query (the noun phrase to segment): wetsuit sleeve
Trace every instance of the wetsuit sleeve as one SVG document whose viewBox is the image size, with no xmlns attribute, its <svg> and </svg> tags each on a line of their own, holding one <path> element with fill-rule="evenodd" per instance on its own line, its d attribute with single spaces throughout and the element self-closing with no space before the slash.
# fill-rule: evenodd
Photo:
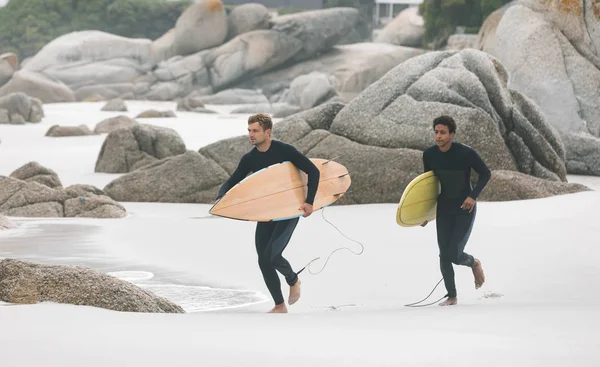
<svg viewBox="0 0 600 367">
<path fill-rule="evenodd" d="M 489 169 L 479 155 L 475 150 L 471 150 L 469 154 L 469 163 L 470 165 L 478 175 L 478 179 L 477 183 L 469 195 L 472 199 L 477 199 L 481 192 L 487 184 L 491 177 L 491 173 Z"/>
<path fill-rule="evenodd" d="M 430 166 L 429 160 L 426 156 L 425 152 L 424 150 L 422 157 L 424 168 L 424 172 L 427 172 L 432 170 Z"/>
<path fill-rule="evenodd" d="M 313 205 L 316 194 L 318 187 L 320 176 L 320 172 L 313 162 L 295 148 L 291 146 L 286 147 L 289 159 L 289 161 L 297 167 L 308 175 L 308 180 L 307 184 L 308 188 L 307 193 L 306 203 Z"/>
<path fill-rule="evenodd" d="M 245 178 L 251 170 L 249 165 L 246 156 L 243 156 L 238 165 L 236 169 L 230 177 L 221 187 L 217 196 L 217 200 L 221 199 L 230 189 Z"/>
</svg>

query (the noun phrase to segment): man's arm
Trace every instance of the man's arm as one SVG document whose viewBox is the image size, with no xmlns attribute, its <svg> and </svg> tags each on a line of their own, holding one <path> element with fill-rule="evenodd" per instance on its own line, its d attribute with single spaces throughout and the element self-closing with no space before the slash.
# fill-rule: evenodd
<svg viewBox="0 0 600 367">
<path fill-rule="evenodd" d="M 245 155 L 240 161 L 236 169 L 227 181 L 222 185 L 220 189 L 216 201 L 220 200 L 231 188 L 241 181 L 250 173 L 250 168 Z"/>
<path fill-rule="evenodd" d="M 429 161 L 430 160 L 426 157 L 425 150 L 422 155 L 423 164 L 424 168 L 424 172 L 432 171 L 431 170 L 431 169 Z"/>
<path fill-rule="evenodd" d="M 488 167 L 475 150 L 472 150 L 469 155 L 469 163 L 470 165 L 478 175 L 478 179 L 477 183 L 469 195 L 472 198 L 476 200 L 482 191 L 489 181 L 491 177 L 491 173 Z"/>
<path fill-rule="evenodd" d="M 308 180 L 307 187 L 308 185 L 307 196 L 305 202 L 308 204 L 313 205 L 316 194 L 318 187 L 320 176 L 320 172 L 313 162 L 300 152 L 294 147 L 290 145 L 289 152 L 289 159 L 296 167 L 304 172 L 308 175 Z"/>
<path fill-rule="evenodd" d="M 426 156 L 425 151 L 424 151 L 422 155 L 423 164 L 424 168 L 424 172 L 432 171 L 431 170 L 429 160 Z M 426 221 L 421 224 L 420 226 L 425 227 L 428 223 L 427 219 Z"/>
</svg>

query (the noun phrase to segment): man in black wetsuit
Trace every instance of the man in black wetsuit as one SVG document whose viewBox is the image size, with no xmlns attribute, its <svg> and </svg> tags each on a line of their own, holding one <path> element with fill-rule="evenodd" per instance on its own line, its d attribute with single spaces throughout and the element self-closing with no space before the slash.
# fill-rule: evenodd
<svg viewBox="0 0 600 367">
<path fill-rule="evenodd" d="M 309 159 L 292 146 L 271 138 L 272 126 L 272 119 L 267 114 L 258 114 L 248 117 L 248 130 L 250 142 L 256 147 L 243 156 L 238 166 L 232 175 L 221 187 L 218 194 L 217 202 L 234 186 L 241 181 L 251 172 L 255 172 L 274 164 L 289 161 L 308 175 L 308 187 L 306 200 L 299 209 L 304 212 L 303 216 L 308 217 L 313 211 L 313 204 L 319 183 L 320 171 Z M 257 223 L 255 235 L 255 242 L 259 265 L 266 285 L 275 303 L 275 307 L 269 312 L 276 313 L 287 313 L 287 308 L 281 290 L 281 285 L 277 271 L 283 275 L 290 288 L 288 303 L 291 305 L 298 301 L 300 294 L 300 281 L 289 263 L 282 255 L 292 235 L 299 220 L 299 216 L 293 219 Z"/>
<path fill-rule="evenodd" d="M 433 125 L 436 144 L 423 152 L 424 172 L 433 170 L 441 185 L 441 191 L 437 201 L 437 237 L 440 255 L 440 267 L 447 292 L 447 299 L 439 305 L 444 306 L 457 304 L 457 296 L 454 275 L 453 264 L 471 267 L 474 275 L 476 289 L 480 288 L 485 280 L 483 269 L 480 261 L 463 251 L 469 238 L 476 214 L 476 200 L 491 177 L 490 171 L 477 152 L 470 147 L 453 141 L 456 130 L 456 124 L 452 117 L 446 116 L 440 116 L 434 120 Z M 471 168 L 479 175 L 477 184 L 472 189 L 470 181 Z M 427 221 L 421 225 L 427 225 Z"/>
</svg>

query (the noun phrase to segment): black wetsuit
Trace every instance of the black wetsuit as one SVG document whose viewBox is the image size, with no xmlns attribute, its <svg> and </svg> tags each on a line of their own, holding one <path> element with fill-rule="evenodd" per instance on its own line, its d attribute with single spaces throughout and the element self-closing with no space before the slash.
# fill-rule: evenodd
<svg viewBox="0 0 600 367">
<path fill-rule="evenodd" d="M 282 255 L 292 235 L 299 220 L 299 217 L 287 220 L 266 222 L 257 222 L 255 241 L 259 265 L 266 285 L 276 305 L 281 304 L 284 300 L 281 289 L 281 284 L 277 272 L 278 270 L 285 278 L 287 283 L 292 287 L 297 281 L 298 277 L 287 260 Z M 218 199 L 225 195 L 227 191 L 241 181 L 251 172 L 256 172 L 271 165 L 289 161 L 308 175 L 306 204 L 313 204 L 318 186 L 320 175 L 318 168 L 305 156 L 292 146 L 283 142 L 272 140 L 271 145 L 266 152 L 261 152 L 255 148 L 243 156 L 237 168 L 231 176 L 221 187 L 218 195 Z"/>
<path fill-rule="evenodd" d="M 465 145 L 453 142 L 451 148 L 446 152 L 441 152 L 438 146 L 433 146 L 424 151 L 423 160 L 425 172 L 433 170 L 440 181 L 441 191 L 437 201 L 437 236 L 440 253 L 440 267 L 449 297 L 457 297 L 452 263 L 471 267 L 474 262 L 474 257 L 464 252 L 465 246 L 469 238 L 476 214 L 476 204 L 470 214 L 468 210 L 460 209 L 466 197 L 477 198 L 491 177 L 490 171 L 476 151 Z M 475 170 L 479 176 L 477 184 L 472 189 L 470 181 L 471 169 Z"/>
</svg>

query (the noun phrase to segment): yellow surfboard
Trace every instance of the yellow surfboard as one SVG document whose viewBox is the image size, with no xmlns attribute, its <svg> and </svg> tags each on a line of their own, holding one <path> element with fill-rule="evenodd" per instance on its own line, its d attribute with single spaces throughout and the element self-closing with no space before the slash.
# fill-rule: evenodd
<svg viewBox="0 0 600 367">
<path fill-rule="evenodd" d="M 426 221 L 431 221 L 436 218 L 437 198 L 440 192 L 440 186 L 439 181 L 432 170 L 415 177 L 406 187 L 401 198 L 397 209 L 396 220 L 397 224 L 403 227 L 410 227 L 420 225 Z"/>
</svg>

